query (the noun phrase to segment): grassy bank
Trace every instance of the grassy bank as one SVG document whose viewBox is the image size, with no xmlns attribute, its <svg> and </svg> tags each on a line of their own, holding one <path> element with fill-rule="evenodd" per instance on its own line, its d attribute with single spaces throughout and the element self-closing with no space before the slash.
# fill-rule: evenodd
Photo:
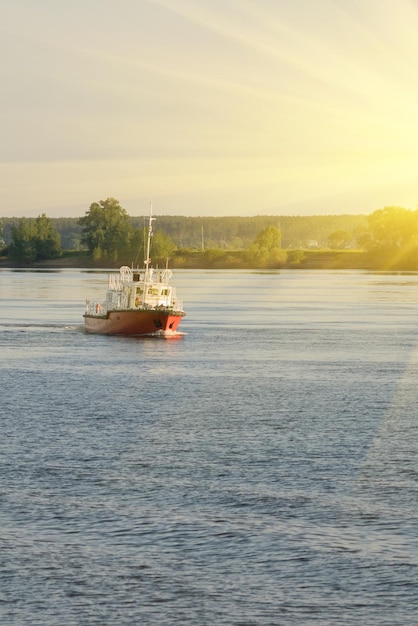
<svg viewBox="0 0 418 626">
<path fill-rule="evenodd" d="M 402 270 L 417 271 L 418 267 L 391 267 L 387 265 L 382 265 L 381 259 L 373 258 L 368 254 L 362 251 L 352 250 L 335 251 L 327 250 L 288 250 L 287 255 L 287 261 L 280 267 L 284 269 L 309 269 L 318 270 L 323 269 L 348 270 L 352 269 L 375 270 Z M 181 250 L 170 261 L 170 267 L 181 269 L 263 269 L 247 263 L 245 251 L 225 251 L 221 250 L 191 251 Z M 62 268 L 96 268 L 111 267 L 118 268 L 122 263 L 111 264 L 100 262 L 95 262 L 84 252 L 66 251 L 63 256 L 57 259 L 30 263 L 19 263 L 10 261 L 6 258 L 0 258 L 0 267 L 18 268 L 23 267 L 33 267 L 57 269 Z"/>
</svg>

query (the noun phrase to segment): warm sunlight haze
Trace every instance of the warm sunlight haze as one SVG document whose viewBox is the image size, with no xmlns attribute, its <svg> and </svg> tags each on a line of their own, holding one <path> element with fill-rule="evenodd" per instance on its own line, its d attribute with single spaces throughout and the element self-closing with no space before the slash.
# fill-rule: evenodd
<svg viewBox="0 0 418 626">
<path fill-rule="evenodd" d="M 93 201 L 114 196 L 132 216 L 146 211 L 151 198 L 158 214 L 189 215 L 239 215 L 276 214 L 291 215 L 368 213 L 392 204 L 415 210 L 417 204 L 418 122 L 416 69 L 418 65 L 418 3 L 414 0 L 297 0 L 121 0 L 116 4 L 100 0 L 46 1 L 4 0 L 2 7 L 1 44 L 2 97 L 1 101 L 0 216 L 82 216 Z"/>
</svg>

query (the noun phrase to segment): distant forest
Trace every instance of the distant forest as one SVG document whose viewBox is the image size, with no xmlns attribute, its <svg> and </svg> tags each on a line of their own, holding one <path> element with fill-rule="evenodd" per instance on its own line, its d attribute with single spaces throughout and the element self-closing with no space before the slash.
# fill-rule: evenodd
<svg viewBox="0 0 418 626">
<path fill-rule="evenodd" d="M 346 215 L 304 216 L 203 217 L 167 216 L 156 216 L 154 231 L 160 231 L 169 236 L 178 248 L 201 250 L 214 248 L 228 250 L 241 250 L 249 247 L 259 232 L 270 226 L 276 226 L 281 232 L 283 249 L 311 248 L 323 248 L 329 246 L 329 238 L 337 231 L 346 231 L 352 234 L 351 247 L 357 247 L 356 236 L 361 234 L 367 225 L 367 215 Z M 81 250 L 81 227 L 78 223 L 78 218 L 49 218 L 54 228 L 60 234 L 63 250 Z M 3 237 L 6 244 L 10 243 L 12 225 L 18 226 L 20 218 L 6 218 L 1 219 L 3 226 Z M 147 222 L 148 216 L 131 217 L 132 225 L 140 230 Z"/>
</svg>

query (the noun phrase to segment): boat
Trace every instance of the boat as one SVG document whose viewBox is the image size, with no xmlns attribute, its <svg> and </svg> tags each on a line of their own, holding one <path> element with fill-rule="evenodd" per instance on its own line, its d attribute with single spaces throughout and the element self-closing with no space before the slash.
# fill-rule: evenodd
<svg viewBox="0 0 418 626">
<path fill-rule="evenodd" d="M 142 269 L 125 266 L 120 267 L 119 271 L 108 275 L 108 287 L 104 301 L 87 300 L 84 320 L 86 332 L 105 335 L 160 336 L 165 338 L 179 336 L 177 329 L 182 318 L 186 315 L 183 309 L 183 302 L 177 297 L 175 287 L 169 283 L 173 273 L 167 267 L 162 270 L 155 269 L 151 266 L 150 251 L 151 238 L 153 233 L 153 219 L 151 210 L 149 218 L 146 255 Z"/>
</svg>

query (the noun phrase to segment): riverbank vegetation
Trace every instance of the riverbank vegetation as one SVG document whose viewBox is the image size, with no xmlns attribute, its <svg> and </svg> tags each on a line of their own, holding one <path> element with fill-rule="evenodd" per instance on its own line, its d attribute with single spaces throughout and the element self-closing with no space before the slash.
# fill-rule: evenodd
<svg viewBox="0 0 418 626">
<path fill-rule="evenodd" d="M 44 214 L 34 219 L 21 218 L 17 224 L 12 224 L 10 242 L 7 249 L 7 255 L 10 260 L 22 263 L 30 263 L 44 260 L 55 259 L 61 257 L 63 252 L 59 233 L 55 230 L 50 219 Z"/>
<path fill-rule="evenodd" d="M 158 216 L 152 242 L 151 256 L 154 264 L 162 265 L 169 261 L 170 266 L 180 268 L 274 269 L 278 268 L 307 269 L 363 269 L 409 271 L 418 271 L 418 212 L 398 207 L 386 207 L 368 215 L 215 217 Z M 148 216 L 130 217 L 114 197 L 92 203 L 82 218 L 49 218 L 44 215 L 34 218 L 2 218 L 0 239 L 3 243 L 2 265 L 17 265 L 34 264 L 61 267 L 117 267 L 122 264 L 142 265 L 144 258 Z"/>
</svg>

